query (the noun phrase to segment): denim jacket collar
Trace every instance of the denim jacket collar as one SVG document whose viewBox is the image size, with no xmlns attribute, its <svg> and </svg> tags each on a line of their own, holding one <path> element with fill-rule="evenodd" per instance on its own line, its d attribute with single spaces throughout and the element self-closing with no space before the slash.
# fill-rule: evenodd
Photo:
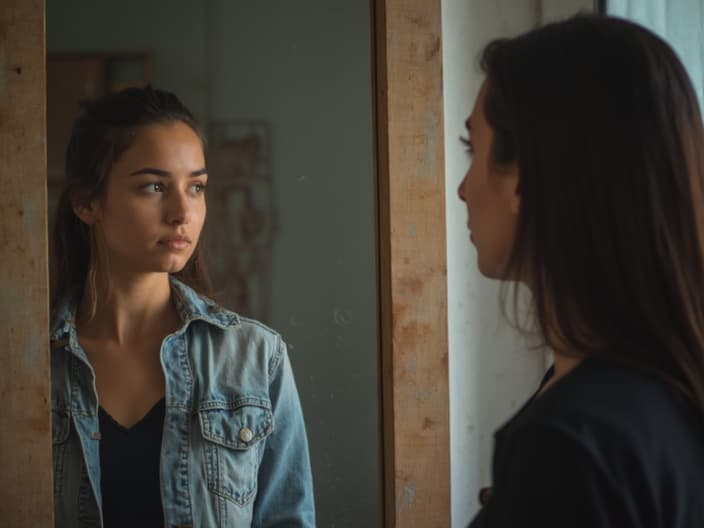
<svg viewBox="0 0 704 528">
<path fill-rule="evenodd" d="M 235 313 L 222 307 L 212 300 L 197 293 L 191 288 L 172 275 L 169 275 L 173 297 L 178 311 L 183 323 L 183 328 L 187 327 L 192 320 L 202 320 L 222 329 L 239 324 L 240 320 L 239 316 Z"/>
<path fill-rule="evenodd" d="M 71 329 L 74 325 L 76 308 L 77 308 L 76 296 L 75 292 L 61 299 L 55 308 L 52 312 L 50 328 L 50 341 L 57 341 L 63 338 L 70 333 Z"/>
<path fill-rule="evenodd" d="M 179 331 L 185 330 L 193 320 L 201 320 L 222 329 L 239 324 L 241 320 L 237 314 L 220 306 L 214 300 L 201 296 L 188 286 L 172 275 L 169 275 L 172 294 L 176 307 L 183 324 Z M 78 304 L 75 293 L 68 295 L 58 303 L 53 313 L 50 330 L 50 341 L 57 341 L 61 340 L 71 333 L 71 329 L 75 326 L 75 316 Z"/>
</svg>

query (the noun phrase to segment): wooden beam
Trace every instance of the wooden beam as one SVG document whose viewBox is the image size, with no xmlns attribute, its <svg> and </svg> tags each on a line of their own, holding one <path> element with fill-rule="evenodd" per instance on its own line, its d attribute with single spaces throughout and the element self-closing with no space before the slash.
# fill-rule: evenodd
<svg viewBox="0 0 704 528">
<path fill-rule="evenodd" d="M 386 0 L 376 2 L 375 28 L 378 203 L 382 353 L 385 491 L 385 527 L 450 527 L 450 464 L 445 209 L 441 30 L 441 0 Z"/>
<path fill-rule="evenodd" d="M 0 186 L 0 249 L 2 261 L 0 276 L 0 395 L 3 422 L 0 431 L 0 516 L 2 526 L 53 527 L 52 455 L 51 448 L 49 350 L 48 277 L 46 199 L 45 69 L 44 0 L 3 0 L 0 9 Z"/>
</svg>

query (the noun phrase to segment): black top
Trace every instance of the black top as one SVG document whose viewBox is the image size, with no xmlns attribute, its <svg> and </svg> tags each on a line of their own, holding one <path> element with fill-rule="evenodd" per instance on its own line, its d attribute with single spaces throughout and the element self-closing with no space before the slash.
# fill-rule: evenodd
<svg viewBox="0 0 704 528">
<path fill-rule="evenodd" d="M 161 444 L 165 411 L 165 402 L 163 397 L 138 423 L 128 429 L 119 424 L 101 407 L 99 408 L 101 489 L 103 509 L 104 528 L 121 527 L 139 527 L 149 528 L 163 527 L 164 522 L 161 498 L 160 475 L 160 460 Z"/>
<path fill-rule="evenodd" d="M 665 383 L 640 373 L 595 359 L 587 359 L 539 396 L 532 399 L 506 424 L 496 432 L 493 465 L 493 487 L 484 506 L 469 528 L 525 527 L 676 528 L 704 527 L 704 422 L 695 409 Z"/>
</svg>

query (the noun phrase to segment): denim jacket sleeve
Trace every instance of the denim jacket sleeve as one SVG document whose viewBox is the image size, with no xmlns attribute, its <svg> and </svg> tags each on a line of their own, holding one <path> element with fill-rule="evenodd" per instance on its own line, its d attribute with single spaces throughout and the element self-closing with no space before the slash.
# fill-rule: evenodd
<svg viewBox="0 0 704 528">
<path fill-rule="evenodd" d="M 272 405 L 274 427 L 272 433 L 268 436 L 258 474 L 258 490 L 256 499 L 252 526 L 257 528 L 284 527 L 302 527 L 306 528 L 315 526 L 315 514 L 312 477 L 307 439 L 301 406 L 286 348 L 283 342 L 279 339 L 279 345 L 270 367 L 270 396 Z"/>
</svg>

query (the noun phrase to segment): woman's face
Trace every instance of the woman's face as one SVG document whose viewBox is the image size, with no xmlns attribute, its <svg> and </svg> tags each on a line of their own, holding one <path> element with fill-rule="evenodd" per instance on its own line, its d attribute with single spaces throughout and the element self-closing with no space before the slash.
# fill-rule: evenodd
<svg viewBox="0 0 704 528">
<path fill-rule="evenodd" d="M 486 81 L 482 86 L 475 102 L 474 108 L 466 123 L 469 139 L 468 149 L 471 157 L 470 165 L 458 189 L 459 198 L 467 205 L 467 224 L 471 240 L 477 250 L 478 266 L 481 273 L 487 277 L 498 279 L 503 277 L 514 242 L 517 217 L 520 207 L 520 198 L 518 192 L 518 168 L 515 162 L 497 169 L 491 160 L 491 149 L 493 138 L 493 131 L 485 119 L 484 106 Z"/>
<path fill-rule="evenodd" d="M 173 123 L 150 125 L 140 129 L 133 143 L 122 155 L 108 174 L 104 196 L 92 202 L 88 208 L 75 212 L 87 223 L 93 224 L 101 253 L 107 257 L 107 266 L 110 273 L 131 273 L 178 272 L 183 268 L 196 247 L 206 215 L 204 190 L 207 178 L 202 141 L 188 125 L 178 121 Z"/>
</svg>

